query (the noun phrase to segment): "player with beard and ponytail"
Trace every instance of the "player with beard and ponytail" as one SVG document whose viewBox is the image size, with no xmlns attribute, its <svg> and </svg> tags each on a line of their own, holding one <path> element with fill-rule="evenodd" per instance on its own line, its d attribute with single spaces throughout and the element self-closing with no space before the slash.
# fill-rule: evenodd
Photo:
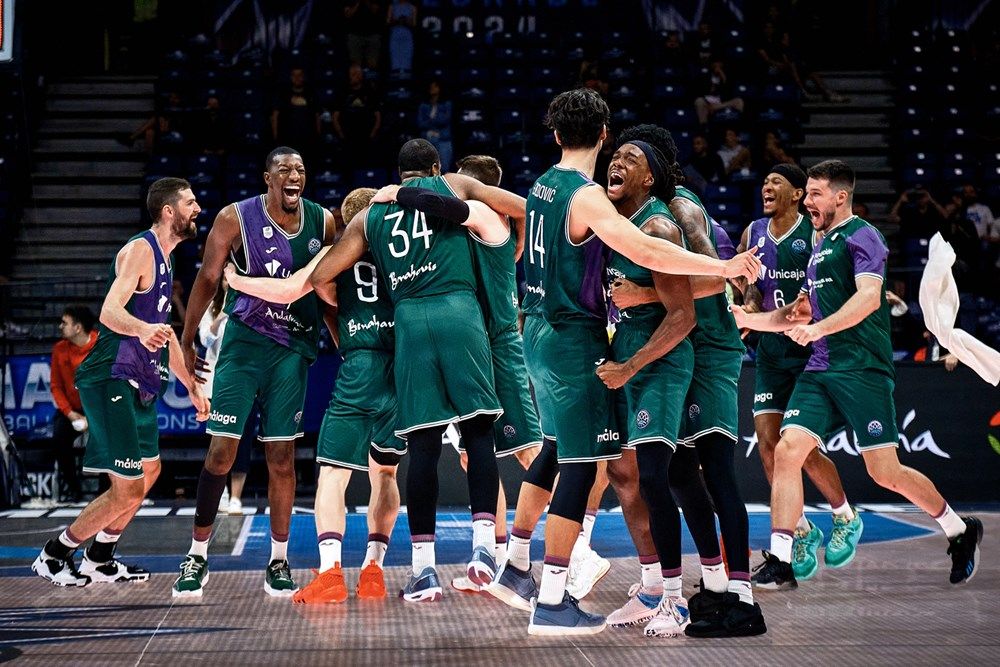
<svg viewBox="0 0 1000 667">
<path fill-rule="evenodd" d="M 59 537 L 49 540 L 32 566 L 33 572 L 59 586 L 83 586 L 94 583 L 148 580 L 150 575 L 145 569 L 123 564 L 113 556 L 117 542 L 160 472 L 156 400 L 166 388 L 169 368 L 188 389 L 199 421 L 208 419 L 209 405 L 193 375 L 185 368 L 178 342 L 169 324 L 173 278 L 171 252 L 179 243 L 196 236 L 195 218 L 201 210 L 186 180 L 166 177 L 151 184 L 146 202 L 153 223 L 150 229 L 133 237 L 117 254 L 111 268 L 106 297 L 100 315 L 100 333 L 96 344 L 77 370 L 75 378 L 90 426 L 90 437 L 83 463 L 84 472 L 108 474 L 111 488 L 94 499 Z M 85 553 L 79 572 L 73 562 L 73 554 L 79 545 L 91 537 L 95 540 Z"/>
<path fill-rule="evenodd" d="M 318 299 L 310 293 L 291 303 L 273 303 L 229 289 L 225 307 L 230 317 L 216 362 L 212 411 L 206 431 L 212 438 L 198 484 L 196 509 L 191 546 L 172 589 L 175 597 L 201 597 L 208 574 L 208 546 L 228 472 L 233 465 L 244 426 L 256 398 L 262 412 L 258 438 L 264 445 L 269 474 L 268 490 L 271 530 L 271 556 L 265 572 L 264 590 L 271 596 L 290 596 L 297 590 L 287 559 L 287 545 L 295 490 L 294 441 L 302 435 L 302 418 L 308 367 L 315 359 L 322 320 Z M 307 264 L 324 246 L 334 242 L 335 224 L 331 211 L 301 197 L 307 176 L 299 151 L 281 146 L 267 155 L 265 175 L 267 193 L 226 206 L 218 215 L 207 238 L 202 265 L 191 291 L 181 341 L 188 370 L 193 374 L 198 364 L 193 346 L 200 321 L 217 288 L 226 263 L 230 256 L 240 275 L 285 278 Z"/>
</svg>

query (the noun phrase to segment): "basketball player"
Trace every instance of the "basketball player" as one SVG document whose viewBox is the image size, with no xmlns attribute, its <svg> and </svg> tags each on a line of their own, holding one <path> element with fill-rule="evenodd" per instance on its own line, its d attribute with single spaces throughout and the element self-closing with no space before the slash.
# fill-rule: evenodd
<svg viewBox="0 0 1000 667">
<path fill-rule="evenodd" d="M 88 504 L 67 529 L 47 542 L 31 568 L 36 574 L 59 586 L 84 586 L 90 583 L 146 581 L 151 574 L 143 568 L 122 563 L 113 555 L 118 541 L 160 472 L 156 400 L 166 387 L 169 367 L 188 390 L 199 421 L 207 420 L 210 407 L 193 375 L 185 368 L 178 342 L 169 324 L 173 281 L 171 253 L 178 244 L 197 235 L 195 220 L 201 210 L 187 180 L 166 177 L 153 183 L 147 195 L 147 208 L 153 221 L 150 229 L 131 238 L 117 254 L 110 271 L 107 293 L 100 315 L 100 329 L 97 343 L 76 371 L 76 382 L 91 429 L 83 465 L 84 472 L 108 474 L 111 487 Z M 79 572 L 72 559 L 79 545 L 93 536 L 95 540 L 86 551 Z"/>
<path fill-rule="evenodd" d="M 358 598 L 377 599 L 387 596 L 382 565 L 400 505 L 395 471 L 406 444 L 393 434 L 396 420 L 396 397 L 392 379 L 394 343 L 392 306 L 368 253 L 349 270 L 336 277 L 337 306 L 331 331 L 343 359 L 331 401 L 322 423 L 317 445 L 317 461 L 320 466 L 315 505 L 320 561 L 319 576 L 293 596 L 293 603 L 338 603 L 346 600 L 348 593 L 341 566 L 343 537 L 346 526 L 346 490 L 353 470 L 367 470 L 372 488 L 367 515 L 369 531 L 368 544 L 356 591 Z M 272 302 L 292 302 L 313 290 L 308 278 L 330 246 L 288 279 L 250 278 L 237 275 L 231 263 L 225 267 L 226 277 L 242 292 Z M 348 220 L 368 205 L 376 190 L 360 188 L 348 194 L 340 209 Z M 405 194 L 421 191 L 412 187 Z"/>
<path fill-rule="evenodd" d="M 596 461 L 620 457 L 617 431 L 611 428 L 611 396 L 593 370 L 608 357 L 607 318 L 604 291 L 604 243 L 640 264 L 659 271 L 684 274 L 753 275 L 760 265 L 750 252 L 725 263 L 688 252 L 663 239 L 647 236 L 620 215 L 592 180 L 597 155 L 607 135 L 608 107 L 600 96 L 590 89 L 578 89 L 555 96 L 548 109 L 547 122 L 562 150 L 562 160 L 534 182 L 528 202 L 528 227 L 526 240 L 525 361 L 538 398 L 543 433 L 555 435 L 558 451 L 546 453 L 546 445 L 531 467 L 542 466 L 541 474 L 526 476 L 526 483 L 550 489 L 557 465 L 560 481 L 553 495 L 546 524 L 546 557 L 542 580 L 529 625 L 529 634 L 543 635 L 593 634 L 604 630 L 605 618 L 582 611 L 565 589 L 570 553 L 581 528 L 588 497 L 596 476 Z M 498 583 L 519 596 L 530 592 L 530 573 L 517 567 L 516 562 L 524 563 L 523 555 L 516 561 L 510 558 Z M 534 525 L 514 527 L 529 533 Z"/>
<path fill-rule="evenodd" d="M 191 547 L 172 590 L 175 597 L 200 597 L 207 582 L 209 541 L 228 472 L 232 466 L 244 426 L 255 399 L 261 407 L 258 440 L 263 441 L 269 474 L 268 491 L 271 531 L 271 555 L 265 572 L 264 591 L 273 596 L 290 596 L 297 590 L 287 559 L 287 544 L 295 492 L 294 441 L 302 435 L 301 422 L 308 367 L 315 359 L 321 319 L 317 298 L 309 294 L 294 302 L 272 303 L 229 289 L 225 307 L 230 316 L 215 369 L 213 410 L 205 431 L 213 437 L 199 479 Z M 334 238 L 335 222 L 331 212 L 301 196 L 306 183 L 305 166 L 297 150 L 279 146 L 268 155 L 264 177 L 267 193 L 226 206 L 218 215 L 206 240 L 203 262 L 191 291 L 181 342 L 188 370 L 193 373 L 197 362 L 193 345 L 201 318 L 216 289 L 229 256 L 241 275 L 287 277 L 306 263 Z"/>
<path fill-rule="evenodd" d="M 771 500 L 772 516 L 771 548 L 758 575 L 759 584 L 775 588 L 794 588 L 797 582 L 791 565 L 794 528 L 803 508 L 802 468 L 809 454 L 831 433 L 846 424 L 854 430 L 868 472 L 877 484 L 900 494 L 935 518 L 950 541 L 948 552 L 952 557 L 951 584 L 969 581 L 977 571 L 983 528 L 977 517 L 958 517 L 927 477 L 899 462 L 894 398 L 894 368 L 889 330 L 889 312 L 884 283 L 888 251 L 882 235 L 868 222 L 852 214 L 852 197 L 855 185 L 854 169 L 839 160 L 827 160 L 809 168 L 804 204 L 811 217 L 813 228 L 824 236 L 813 248 L 808 265 L 806 282 L 796 300 L 772 312 L 751 314 L 738 307 L 732 308 L 739 326 L 761 331 L 783 332 L 799 345 L 813 344 L 812 354 L 791 395 L 775 450 Z"/>
<path fill-rule="evenodd" d="M 410 602 L 439 600 L 443 594 L 435 568 L 434 541 L 437 495 L 437 467 L 444 428 L 456 420 L 469 457 L 468 483 L 473 516 L 473 553 L 466 570 L 470 580 L 481 585 L 491 580 L 495 572 L 495 515 L 499 480 L 494 451 L 493 422 L 502 411 L 493 388 L 492 365 L 481 309 L 476 299 L 476 281 L 467 230 L 487 243 L 501 243 L 510 233 L 500 219 L 476 216 L 462 227 L 439 215 L 428 215 L 422 207 L 406 209 L 392 202 L 400 186 L 389 186 L 350 222 L 339 244 L 324 257 L 309 280 L 325 301 L 333 301 L 331 283 L 335 276 L 352 265 L 368 247 L 379 272 L 387 278 L 388 294 L 395 308 L 396 349 L 406 353 L 396 357 L 394 373 L 399 413 L 397 435 L 407 438 L 410 458 L 407 487 L 408 517 L 413 548 L 412 576 L 400 595 Z M 436 191 L 438 198 L 467 209 L 467 205 L 451 197 L 478 199 L 504 215 L 520 219 L 524 217 L 524 201 L 520 197 L 455 173 L 441 177 L 437 150 L 423 138 L 406 142 L 399 152 L 399 169 L 404 188 L 423 187 Z"/>
<path fill-rule="evenodd" d="M 765 177 L 761 192 L 765 217 L 754 221 L 744 231 L 739 248 L 743 251 L 749 244 L 756 244 L 763 266 L 761 275 L 744 289 L 744 305 L 749 312 L 771 311 L 784 306 L 787 300 L 794 300 L 805 279 L 807 263 L 817 235 L 799 210 L 806 183 L 806 174 L 794 164 L 779 164 Z M 804 369 L 812 350 L 811 346 L 799 346 L 781 333 L 762 333 L 757 346 L 754 400 L 754 420 L 758 448 L 767 480 L 773 479 L 774 449 L 779 439 L 781 421 L 796 380 Z M 838 473 L 832 461 L 817 448 L 811 451 L 804 464 L 805 471 L 830 504 L 833 512 L 833 530 L 824 555 L 825 566 L 834 568 L 843 567 L 853 561 L 863 529 L 861 517 L 849 505 Z M 795 529 L 792 566 L 797 580 L 802 581 L 812 578 L 819 569 L 817 551 L 824 541 L 823 532 L 802 514 Z"/>
</svg>

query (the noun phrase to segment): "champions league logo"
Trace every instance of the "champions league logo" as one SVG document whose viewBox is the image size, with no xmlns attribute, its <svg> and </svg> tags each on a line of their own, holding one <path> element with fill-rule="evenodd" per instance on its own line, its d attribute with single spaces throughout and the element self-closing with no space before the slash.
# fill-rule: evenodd
<svg viewBox="0 0 1000 667">
<path fill-rule="evenodd" d="M 758 240 L 757 245 L 758 248 L 762 248 L 764 247 L 766 242 L 764 236 L 760 236 Z"/>
<path fill-rule="evenodd" d="M 638 429 L 643 429 L 647 428 L 650 422 L 650 413 L 644 409 L 639 411 L 636 415 L 636 423 Z"/>
<path fill-rule="evenodd" d="M 303 411 L 299 410 L 301 411 L 296 412 L 294 416 L 294 420 L 297 425 L 301 422 L 303 415 Z"/>
<path fill-rule="evenodd" d="M 874 437 L 880 436 L 883 432 L 883 427 L 881 423 L 876 420 L 872 420 L 867 426 L 867 430 L 869 434 Z"/>
<path fill-rule="evenodd" d="M 308 250 L 310 254 L 314 255 L 318 253 L 321 247 L 321 241 L 317 238 L 311 238 L 308 243 Z"/>
<path fill-rule="evenodd" d="M 792 248 L 795 253 L 802 255 L 806 254 L 808 251 L 808 245 L 804 239 L 795 239 L 792 244 Z"/>
<path fill-rule="evenodd" d="M 688 410 L 688 415 L 689 419 L 693 419 L 697 418 L 700 414 L 701 410 L 700 411 L 700 406 L 696 404 L 692 404 Z"/>
<path fill-rule="evenodd" d="M 273 228 L 270 226 L 263 226 L 262 231 L 263 237 L 266 239 L 271 239 L 273 236 Z"/>
<path fill-rule="evenodd" d="M 503 427 L 503 433 L 504 437 L 508 440 L 513 440 L 516 435 L 516 430 L 514 426 L 508 424 Z"/>
</svg>

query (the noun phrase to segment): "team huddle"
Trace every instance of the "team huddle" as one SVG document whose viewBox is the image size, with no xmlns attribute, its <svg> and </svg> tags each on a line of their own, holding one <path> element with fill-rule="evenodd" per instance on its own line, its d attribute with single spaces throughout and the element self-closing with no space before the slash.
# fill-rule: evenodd
<svg viewBox="0 0 1000 667">
<path fill-rule="evenodd" d="M 823 553 L 826 567 L 844 567 L 853 560 L 864 526 L 819 444 L 846 424 L 854 430 L 870 476 L 934 516 L 949 539 L 952 584 L 970 580 L 978 568 L 982 522 L 955 514 L 926 476 L 898 462 L 893 367 L 885 292 L 886 242 L 874 227 L 851 213 L 854 171 L 833 159 L 808 169 L 778 164 L 765 178 L 761 192 L 765 217 L 748 225 L 736 249 L 693 193 L 680 185 L 676 146 L 668 130 L 651 124 L 628 128 L 618 135 L 604 189 L 592 180 L 611 114 L 596 92 L 579 88 L 554 97 L 545 119 L 563 153 L 560 162 L 540 176 L 525 199 L 500 187 L 500 166 L 489 156 L 470 156 L 444 175 L 436 149 L 424 139 L 409 140 L 399 151 L 400 185 L 351 191 L 341 208 L 346 226 L 339 235 L 331 212 L 301 197 L 307 176 L 301 156 L 293 148 L 277 148 L 266 158 L 266 194 L 229 205 L 215 219 L 191 294 L 180 340 L 169 327 L 171 250 L 192 235 L 199 208 L 186 180 L 160 179 L 146 198 L 154 224 L 123 247 L 113 265 L 97 344 L 75 377 L 93 430 L 83 469 L 109 474 L 111 489 L 96 498 L 62 534 L 47 543 L 31 568 L 59 586 L 149 579 L 149 571 L 114 558 L 115 545 L 160 471 L 155 402 L 171 369 L 186 387 L 212 441 L 199 480 L 191 544 L 172 589 L 174 597 L 201 597 L 209 584 L 209 544 L 228 473 L 255 401 L 269 473 L 271 553 L 263 581 L 266 593 L 306 604 L 343 602 L 350 596 L 344 573 L 345 492 L 353 470 L 369 474 L 368 542 L 355 589 L 358 598 L 386 598 L 383 562 L 401 502 L 395 469 L 408 456 L 406 494 L 413 569 L 398 595 L 408 602 L 439 601 L 444 594 L 435 559 L 438 465 L 444 441 L 455 444 L 467 473 L 472 525 L 471 555 L 454 589 L 484 592 L 529 615 L 528 633 L 551 636 L 593 634 L 614 627 L 642 625 L 647 636 L 729 637 L 763 634 L 767 628 L 753 589 L 790 589 L 816 575 L 825 535 L 803 515 L 803 469 L 830 503 L 834 528 Z M 343 359 L 318 438 L 315 515 L 320 563 L 316 576 L 301 589 L 293 578 L 287 548 L 295 490 L 294 441 L 301 436 L 306 377 L 325 321 Z M 750 566 L 748 516 L 736 479 L 737 391 L 747 330 L 758 331 L 754 417 L 764 469 L 772 486 L 772 543 L 753 573 Z M 608 483 L 615 489 L 638 556 L 639 576 L 623 606 L 604 616 L 583 610 L 579 603 L 611 566 L 588 546 L 600 500 Z M 194 352 L 198 325 L 223 277 L 230 284 L 225 307 L 230 316 L 216 364 L 211 404 L 199 386 L 207 365 Z M 515 456 L 525 469 L 509 534 L 496 457 Z M 701 560 L 698 591 L 687 597 L 682 584 L 680 508 Z M 532 535 L 547 506 L 544 559 L 537 579 L 529 555 Z M 515 266 L 523 261 L 526 289 L 519 300 Z M 78 570 L 73 553 L 93 536 Z"/>
</svg>

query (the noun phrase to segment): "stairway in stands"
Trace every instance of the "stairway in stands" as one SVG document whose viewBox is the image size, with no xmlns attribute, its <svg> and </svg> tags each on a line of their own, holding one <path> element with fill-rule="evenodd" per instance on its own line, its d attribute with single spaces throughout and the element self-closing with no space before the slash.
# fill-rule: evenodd
<svg viewBox="0 0 1000 667">
<path fill-rule="evenodd" d="M 842 72 L 824 72 L 822 76 L 830 88 L 851 98 L 850 103 L 804 103 L 803 108 L 810 116 L 804 127 L 804 141 L 798 148 L 803 164 L 810 166 L 824 159 L 840 159 L 851 165 L 857 172 L 856 202 L 868 204 L 872 221 L 882 227 L 888 212 L 896 197 L 890 160 L 890 116 L 893 106 L 893 87 L 888 71 L 846 71 Z"/>
<path fill-rule="evenodd" d="M 14 322 L 27 331 L 29 340 L 19 345 L 19 352 L 48 351 L 58 334 L 57 326 L 63 307 L 69 303 L 87 304 L 97 313 L 102 302 L 109 263 L 124 241 L 140 229 L 140 194 L 146 154 L 126 147 L 116 141 L 114 136 L 132 132 L 154 113 L 153 77 L 123 76 L 88 76 L 54 82 L 48 87 L 44 114 L 32 156 L 32 199 L 24 214 L 24 222 L 15 257 L 12 293 L 12 314 Z"/>
</svg>

